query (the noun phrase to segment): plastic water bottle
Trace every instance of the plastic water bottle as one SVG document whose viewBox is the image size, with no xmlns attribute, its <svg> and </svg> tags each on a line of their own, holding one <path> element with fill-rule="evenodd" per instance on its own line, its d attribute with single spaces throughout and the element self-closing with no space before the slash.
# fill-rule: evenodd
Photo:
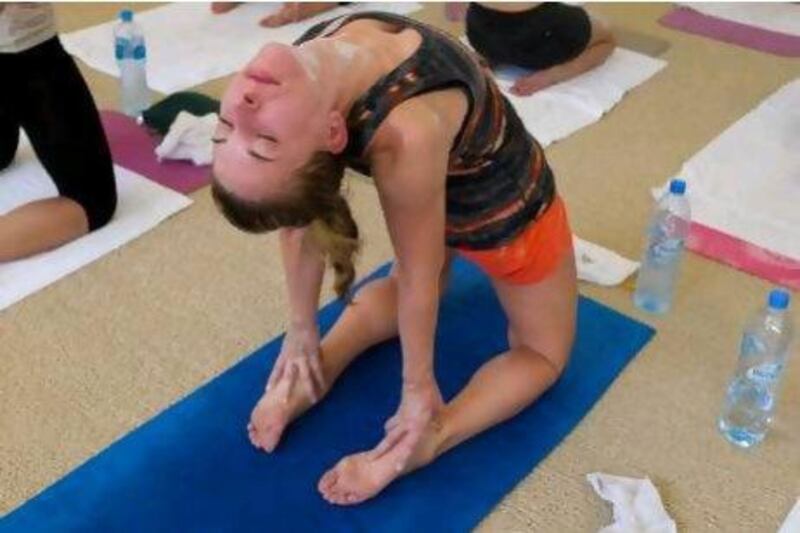
<svg viewBox="0 0 800 533">
<path fill-rule="evenodd" d="M 749 448 L 761 442 L 767 433 L 777 401 L 779 383 L 785 367 L 792 335 L 792 325 L 787 311 L 790 298 L 788 292 L 781 290 L 774 290 L 769 294 L 768 305 L 748 321 L 742 337 L 738 367 L 728 386 L 725 401 L 718 422 L 719 431 L 732 443 L 743 448 Z"/>
<path fill-rule="evenodd" d="M 690 206 L 685 195 L 686 185 L 684 181 L 676 179 L 671 181 L 668 192 L 660 199 L 650 222 L 648 232 L 648 241 L 641 264 L 634 296 L 634 302 L 640 309 L 655 313 L 666 313 L 670 308 L 674 286 L 679 268 L 684 246 L 689 230 L 691 218 Z"/>
<path fill-rule="evenodd" d="M 142 111 L 149 107 L 150 97 L 146 76 L 146 49 L 144 36 L 141 28 L 133 19 L 133 12 L 129 10 L 122 10 L 119 15 L 120 21 L 114 28 L 114 43 L 115 55 L 120 73 L 120 94 L 122 111 L 126 114 L 133 117 L 139 117 Z"/>
</svg>

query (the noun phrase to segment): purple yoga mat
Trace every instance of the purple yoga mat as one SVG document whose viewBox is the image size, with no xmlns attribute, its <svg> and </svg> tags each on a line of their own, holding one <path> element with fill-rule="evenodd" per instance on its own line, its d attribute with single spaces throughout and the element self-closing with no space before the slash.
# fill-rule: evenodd
<svg viewBox="0 0 800 533">
<path fill-rule="evenodd" d="M 196 166 L 186 161 L 158 161 L 154 151 L 160 140 L 148 132 L 146 128 L 137 124 L 134 119 L 115 111 L 104 110 L 100 113 L 114 162 L 119 165 L 173 190 L 184 194 L 188 194 L 210 183 L 210 166 Z"/>
<path fill-rule="evenodd" d="M 800 36 L 771 31 L 703 14 L 685 6 L 673 10 L 661 18 L 659 22 L 665 26 L 721 41 L 786 57 L 800 57 Z"/>
</svg>

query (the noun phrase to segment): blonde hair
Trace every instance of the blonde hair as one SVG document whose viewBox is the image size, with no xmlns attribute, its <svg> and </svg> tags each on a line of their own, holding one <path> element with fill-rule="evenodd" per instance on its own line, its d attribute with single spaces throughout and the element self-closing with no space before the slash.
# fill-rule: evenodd
<svg viewBox="0 0 800 533">
<path fill-rule="evenodd" d="M 296 172 L 295 184 L 284 197 L 258 201 L 251 201 L 240 198 L 224 188 L 216 179 L 212 179 L 212 197 L 225 217 L 237 228 L 252 233 L 263 233 L 283 227 L 309 227 L 308 234 L 323 254 L 328 264 L 335 272 L 334 289 L 340 298 L 350 301 L 350 291 L 356 274 L 354 260 L 360 248 L 359 231 L 347 202 L 341 193 L 341 183 L 344 175 L 345 165 L 342 159 L 328 152 L 318 152 Z"/>
</svg>

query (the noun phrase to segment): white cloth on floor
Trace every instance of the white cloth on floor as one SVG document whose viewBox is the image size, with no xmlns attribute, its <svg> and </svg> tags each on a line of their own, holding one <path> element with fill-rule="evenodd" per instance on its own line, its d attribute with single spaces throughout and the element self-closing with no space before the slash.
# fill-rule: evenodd
<svg viewBox="0 0 800 533">
<path fill-rule="evenodd" d="M 687 194 L 691 204 L 692 220 L 760 247 L 796 260 L 800 260 L 800 152 L 800 78 L 784 86 L 731 126 L 683 164 L 678 176 L 687 181 Z"/>
<path fill-rule="evenodd" d="M 207 2 L 179 2 L 136 13 L 134 20 L 143 27 L 147 48 L 147 74 L 150 87 L 165 94 L 187 89 L 210 80 L 231 74 L 244 66 L 265 43 L 274 41 L 290 44 L 316 23 L 342 14 L 373 10 L 405 14 L 418 10 L 421 6 L 416 3 L 355 3 L 323 13 L 303 21 L 276 28 L 259 27 L 259 20 L 282 7 L 280 3 L 246 3 L 227 13 L 218 15 L 213 15 Z M 62 35 L 61 39 L 67 51 L 94 68 L 113 76 L 119 75 L 113 52 L 113 29 L 117 21 L 110 22 Z"/>
<path fill-rule="evenodd" d="M 681 3 L 680 5 L 686 6 L 703 14 L 771 31 L 800 36 L 800 7 L 797 3 L 781 2 L 701 2 L 697 3 Z"/>
<path fill-rule="evenodd" d="M 118 204 L 114 217 L 108 225 L 61 247 L 26 259 L 0 264 L 0 311 L 134 239 L 153 228 L 167 218 L 191 204 L 190 199 L 118 166 L 114 166 L 117 180 Z M 36 158 L 26 137 L 21 134 L 17 155 L 11 166 L 0 172 L 0 215 L 32 201 L 58 196 L 54 184 Z"/>
<path fill-rule="evenodd" d="M 606 248 L 579 238 L 573 234 L 573 243 L 578 279 L 604 286 L 614 286 L 623 282 L 638 269 L 639 263 L 628 259 Z"/>
<path fill-rule="evenodd" d="M 677 531 L 675 523 L 667 513 L 663 506 L 659 493 L 649 478 L 640 479 L 610 475 L 598 472 L 587 475 L 587 479 L 595 491 L 599 496 L 613 505 L 614 523 L 599 530 L 599 533 L 673 533 Z"/>
<path fill-rule="evenodd" d="M 800 498 L 798 500 L 786 518 L 778 532 L 779 533 L 800 533 Z"/>
<path fill-rule="evenodd" d="M 181 111 L 170 126 L 169 130 L 155 150 L 156 155 L 159 161 L 164 159 L 185 160 L 191 160 L 196 166 L 209 165 L 212 160 L 213 144 L 211 140 L 217 126 L 218 118 L 217 113 L 210 113 L 201 117 L 193 115 L 185 111 Z"/>
<path fill-rule="evenodd" d="M 545 147 L 597 121 L 617 104 L 627 92 L 645 82 L 667 65 L 666 61 L 622 48 L 616 48 L 609 58 L 601 65 L 576 77 L 523 97 L 510 93 L 509 89 L 517 78 L 530 72 L 517 67 L 501 66 L 495 73 L 498 84 L 521 118 L 528 131 Z M 469 47 L 468 40 L 464 36 L 461 41 Z"/>
</svg>

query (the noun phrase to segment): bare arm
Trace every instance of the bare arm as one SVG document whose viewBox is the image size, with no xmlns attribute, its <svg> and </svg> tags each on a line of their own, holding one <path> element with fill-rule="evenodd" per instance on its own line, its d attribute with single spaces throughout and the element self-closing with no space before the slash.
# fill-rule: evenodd
<svg viewBox="0 0 800 533">
<path fill-rule="evenodd" d="M 445 214 L 445 179 L 449 146 L 452 139 L 441 131 L 441 118 L 429 110 L 419 113 L 411 112 L 395 129 L 400 139 L 387 156 L 372 158 L 373 170 L 390 237 L 397 257 L 395 272 L 397 279 L 398 328 L 403 356 L 403 381 L 401 401 L 396 413 L 387 423 L 385 437 L 371 453 L 373 459 L 378 459 L 391 450 L 399 449 L 397 469 L 403 469 L 421 439 L 424 431 L 444 405 L 433 373 L 434 340 L 439 304 L 439 285 L 446 256 L 444 240 Z"/>
<path fill-rule="evenodd" d="M 433 379 L 433 346 L 438 310 L 440 277 L 445 258 L 444 232 L 445 218 L 445 196 L 444 179 L 447 163 L 447 149 L 438 147 L 438 141 L 426 142 L 421 135 L 407 142 L 406 146 L 388 162 L 380 162 L 373 167 L 377 178 L 379 194 L 384 211 L 388 229 L 397 258 L 395 267 L 398 283 L 398 326 L 403 353 L 403 380 L 405 384 L 427 383 Z"/>
<path fill-rule="evenodd" d="M 279 355 L 271 372 L 267 387 L 272 388 L 285 378 L 289 380 L 288 386 L 283 388 L 287 401 L 296 382 L 301 384 L 312 401 L 316 402 L 325 385 L 321 365 L 319 350 L 319 333 L 316 321 L 316 315 L 325 266 L 324 258 L 312 240 L 306 228 L 289 228 L 281 230 L 279 236 L 285 277 L 288 290 L 289 310 L 289 324 Z"/>
<path fill-rule="evenodd" d="M 316 316 L 324 273 L 325 265 L 323 256 L 311 239 L 307 228 L 285 228 L 280 230 L 279 234 L 285 278 L 287 285 L 290 313 L 289 317 L 290 327 L 306 329 L 316 324 Z"/>
</svg>

